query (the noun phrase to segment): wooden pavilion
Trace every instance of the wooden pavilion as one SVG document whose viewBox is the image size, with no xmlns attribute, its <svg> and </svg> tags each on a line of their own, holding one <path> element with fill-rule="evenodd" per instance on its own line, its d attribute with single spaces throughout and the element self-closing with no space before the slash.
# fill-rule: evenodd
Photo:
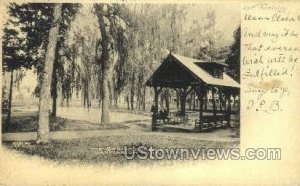
<svg viewBox="0 0 300 186">
<path fill-rule="evenodd" d="M 199 100 L 200 105 L 199 112 L 199 118 L 195 122 L 195 128 L 202 130 L 208 127 L 215 126 L 220 121 L 222 126 L 230 126 L 230 118 L 231 108 L 230 97 L 233 96 L 239 95 L 239 83 L 234 80 L 225 73 L 225 68 L 227 68 L 227 64 L 219 62 L 213 62 L 203 61 L 170 53 L 164 60 L 162 63 L 147 81 L 146 85 L 154 88 L 154 108 L 152 118 L 152 130 L 155 130 L 159 119 L 162 119 L 158 112 L 158 102 L 159 94 L 163 88 L 171 88 L 180 91 L 181 110 L 180 115 L 181 118 L 186 118 L 185 107 L 186 98 L 189 93 L 194 90 Z M 203 116 L 203 107 L 204 97 L 206 97 L 209 89 L 212 93 L 213 107 L 213 116 Z M 221 92 L 224 98 L 225 107 L 224 112 L 221 116 L 216 115 L 215 97 L 216 91 Z M 169 118 L 167 118 L 169 123 Z"/>
</svg>

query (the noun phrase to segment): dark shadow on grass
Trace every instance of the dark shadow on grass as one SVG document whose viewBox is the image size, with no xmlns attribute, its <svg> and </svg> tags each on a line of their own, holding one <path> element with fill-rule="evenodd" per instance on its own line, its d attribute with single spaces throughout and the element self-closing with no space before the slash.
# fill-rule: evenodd
<svg viewBox="0 0 300 186">
<path fill-rule="evenodd" d="M 186 148 L 190 149 L 205 148 L 225 148 L 237 146 L 238 142 L 224 142 L 206 141 L 195 139 L 190 139 L 181 137 L 169 136 L 164 136 L 150 135 L 146 136 L 142 135 L 132 135 L 128 136 L 124 135 L 118 136 L 107 136 L 79 139 L 57 140 L 52 140 L 46 144 L 36 144 L 35 141 L 23 142 L 4 142 L 4 145 L 10 149 L 15 150 L 30 155 L 36 155 L 62 164 L 67 163 L 92 164 L 97 163 L 95 164 L 124 165 L 132 164 L 153 165 L 157 165 L 157 163 L 168 164 L 175 163 L 164 158 L 162 161 L 148 160 L 141 160 L 136 158 L 132 160 L 129 160 L 124 157 L 124 146 L 133 147 L 144 146 L 148 148 L 152 147 L 156 149 L 177 148 Z M 178 160 L 175 162 L 183 162 Z"/>
<path fill-rule="evenodd" d="M 165 132 L 178 133 L 212 133 L 217 131 L 218 130 L 225 130 L 228 128 L 209 128 L 204 130 L 200 130 L 195 128 L 189 128 L 191 129 L 176 127 L 162 126 L 158 126 L 156 130 L 157 131 Z"/>
<path fill-rule="evenodd" d="M 50 131 L 73 131 L 96 130 L 107 130 L 124 129 L 128 129 L 129 127 L 121 123 L 102 124 L 85 121 L 74 120 L 58 117 L 50 117 Z M 30 113 L 21 113 L 17 115 L 12 117 L 11 122 L 8 124 L 5 123 L 5 117 L 2 117 L 2 122 L 3 124 L 2 129 L 2 133 L 6 133 L 29 132 L 35 132 L 37 131 L 38 121 L 38 113 L 34 112 Z"/>
</svg>

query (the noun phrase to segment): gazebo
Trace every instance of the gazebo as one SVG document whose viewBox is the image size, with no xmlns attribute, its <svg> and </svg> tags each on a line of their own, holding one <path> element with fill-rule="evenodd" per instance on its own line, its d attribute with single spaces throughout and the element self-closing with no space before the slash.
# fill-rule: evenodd
<svg viewBox="0 0 300 186">
<path fill-rule="evenodd" d="M 215 62 L 203 61 L 171 53 L 170 53 L 147 81 L 146 85 L 154 88 L 154 101 L 152 119 L 152 130 L 155 130 L 161 117 L 158 112 L 158 100 L 160 92 L 164 88 L 169 88 L 178 90 L 180 93 L 181 111 L 179 116 L 185 118 L 185 108 L 186 98 L 189 93 L 194 90 L 199 100 L 199 119 L 195 120 L 195 128 L 201 130 L 214 125 L 221 121 L 221 125 L 230 126 L 230 118 L 231 108 L 230 97 L 233 96 L 239 95 L 239 83 L 226 74 L 224 70 L 227 68 L 227 64 L 222 62 Z M 204 96 L 205 98 L 209 90 L 211 91 L 213 103 L 213 116 L 203 116 Z M 219 116 L 216 113 L 215 95 L 216 91 L 221 92 L 224 97 L 225 108 L 223 115 Z"/>
</svg>

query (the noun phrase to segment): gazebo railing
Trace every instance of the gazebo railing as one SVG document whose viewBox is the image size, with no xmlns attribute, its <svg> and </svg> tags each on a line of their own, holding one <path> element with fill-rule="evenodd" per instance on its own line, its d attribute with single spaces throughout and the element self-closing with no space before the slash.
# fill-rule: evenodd
<svg viewBox="0 0 300 186">
<path fill-rule="evenodd" d="M 183 113 L 176 111 L 178 112 L 169 112 L 169 117 L 171 122 L 174 123 L 186 123 L 188 120 L 188 114 L 181 114 Z"/>
<path fill-rule="evenodd" d="M 154 116 L 152 116 L 154 120 L 156 125 L 165 124 L 172 124 L 187 123 L 188 121 L 188 114 L 183 114 L 179 112 L 169 112 L 168 115 L 161 114 L 159 113 Z"/>
<path fill-rule="evenodd" d="M 195 128 L 204 129 L 210 128 L 223 127 L 227 127 L 229 123 L 228 121 L 228 117 L 225 115 L 218 115 L 216 116 L 212 115 L 202 116 L 202 122 L 201 124 L 199 119 L 196 119 L 195 122 Z"/>
</svg>

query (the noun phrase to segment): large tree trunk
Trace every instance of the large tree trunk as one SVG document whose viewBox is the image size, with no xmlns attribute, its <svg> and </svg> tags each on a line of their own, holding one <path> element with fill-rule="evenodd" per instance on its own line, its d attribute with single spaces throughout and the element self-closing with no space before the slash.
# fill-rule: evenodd
<svg viewBox="0 0 300 186">
<path fill-rule="evenodd" d="M 8 112 L 6 120 L 6 124 L 10 124 L 11 116 L 11 111 L 12 99 L 13 83 L 13 74 L 14 70 L 12 68 L 11 73 L 11 77 L 10 82 L 9 93 L 8 108 Z"/>
<path fill-rule="evenodd" d="M 52 97 L 52 109 L 51 116 L 55 116 L 54 117 L 56 116 L 57 106 L 57 85 L 58 81 L 57 79 L 56 68 L 54 64 L 53 76 L 51 77 L 53 78 L 52 83 L 51 93 Z"/>
<path fill-rule="evenodd" d="M 110 84 L 112 84 L 110 80 L 108 84 L 109 92 L 109 107 L 110 109 L 113 108 L 113 101 L 114 93 L 113 86 Z"/>
<path fill-rule="evenodd" d="M 102 52 L 101 56 L 100 61 L 102 64 L 102 70 L 101 89 L 102 93 L 101 97 L 102 101 L 102 109 L 101 120 L 101 124 L 105 124 L 109 123 L 109 83 L 109 65 L 111 49 L 110 36 L 108 32 L 109 28 L 108 29 L 109 25 L 105 23 L 104 8 L 104 4 L 95 4 L 95 8 L 97 17 L 98 18 L 101 35 L 102 40 L 101 42 Z"/>
<path fill-rule="evenodd" d="M 44 73 L 42 77 L 41 87 L 39 99 L 39 118 L 37 134 L 37 143 L 43 143 L 48 142 L 49 138 L 49 114 L 50 110 L 49 108 L 51 93 L 51 81 L 55 56 L 55 52 L 57 44 L 57 41 L 59 29 L 59 21 L 61 16 L 61 12 L 62 4 L 59 3 L 54 5 L 54 10 L 53 15 L 54 17 L 51 29 L 50 28 L 46 55 L 44 70 Z"/>
<path fill-rule="evenodd" d="M 52 116 L 56 117 L 57 105 L 57 95 L 58 97 L 57 91 L 57 87 L 58 81 L 57 72 L 59 63 L 58 59 L 59 53 L 59 47 L 62 47 L 59 44 L 58 42 L 55 51 L 55 57 L 52 76 L 51 88 L 52 104 L 52 109 L 51 116 Z"/>
<path fill-rule="evenodd" d="M 108 80 L 107 76 L 108 77 L 107 71 L 104 70 L 103 72 L 102 83 L 102 109 L 101 120 L 101 124 L 105 124 L 109 123 L 109 93 Z"/>
</svg>

